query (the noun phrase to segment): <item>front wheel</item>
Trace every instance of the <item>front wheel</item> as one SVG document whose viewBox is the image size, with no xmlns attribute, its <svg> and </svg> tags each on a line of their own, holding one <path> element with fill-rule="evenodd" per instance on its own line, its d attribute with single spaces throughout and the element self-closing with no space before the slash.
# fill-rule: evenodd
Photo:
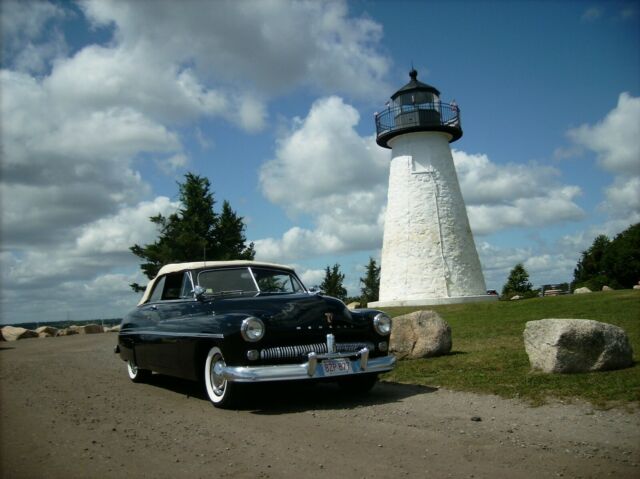
<svg viewBox="0 0 640 479">
<path fill-rule="evenodd" d="M 152 373 L 150 370 L 141 369 L 137 366 L 135 362 L 130 359 L 127 363 L 127 367 L 128 375 L 131 380 L 136 383 L 144 382 L 149 379 Z"/>
<path fill-rule="evenodd" d="M 350 376 L 341 379 L 338 384 L 345 391 L 352 394 L 361 394 L 366 393 L 374 387 L 378 380 L 378 374 L 364 374 L 360 375 Z"/>
<path fill-rule="evenodd" d="M 208 397 L 215 407 L 224 408 L 230 407 L 232 403 L 234 394 L 237 388 L 237 385 L 226 380 L 223 374 L 223 369 L 227 366 L 221 351 L 218 347 L 212 347 L 209 352 L 206 359 L 204 373 L 206 390 Z"/>
</svg>

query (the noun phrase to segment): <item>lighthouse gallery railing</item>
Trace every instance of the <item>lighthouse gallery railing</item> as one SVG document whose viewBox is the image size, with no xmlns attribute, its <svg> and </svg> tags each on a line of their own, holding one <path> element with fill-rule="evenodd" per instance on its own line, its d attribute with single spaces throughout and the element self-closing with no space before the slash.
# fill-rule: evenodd
<svg viewBox="0 0 640 479">
<path fill-rule="evenodd" d="M 451 132 L 456 139 L 461 136 L 461 129 L 459 108 L 455 105 L 437 102 L 438 103 L 427 103 L 411 105 L 406 105 L 390 107 L 380 113 L 376 113 L 375 120 L 378 139 L 384 138 L 387 139 L 402 131 L 430 130 Z"/>
</svg>

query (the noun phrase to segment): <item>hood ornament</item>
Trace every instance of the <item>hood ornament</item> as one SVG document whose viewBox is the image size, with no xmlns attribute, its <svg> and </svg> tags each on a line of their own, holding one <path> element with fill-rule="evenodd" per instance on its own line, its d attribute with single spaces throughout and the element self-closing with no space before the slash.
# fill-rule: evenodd
<svg viewBox="0 0 640 479">
<path fill-rule="evenodd" d="M 332 325 L 334 317 L 333 313 L 328 312 L 324 314 L 327 322 L 330 326 Z"/>
</svg>

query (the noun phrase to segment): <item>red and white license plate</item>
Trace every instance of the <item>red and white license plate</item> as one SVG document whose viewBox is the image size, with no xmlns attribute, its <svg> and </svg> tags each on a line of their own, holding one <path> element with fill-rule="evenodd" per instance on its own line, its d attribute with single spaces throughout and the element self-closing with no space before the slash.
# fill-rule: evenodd
<svg viewBox="0 0 640 479">
<path fill-rule="evenodd" d="M 325 376 L 329 376 L 347 374 L 352 372 L 350 360 L 342 358 L 336 359 L 328 359 L 321 362 Z"/>
</svg>

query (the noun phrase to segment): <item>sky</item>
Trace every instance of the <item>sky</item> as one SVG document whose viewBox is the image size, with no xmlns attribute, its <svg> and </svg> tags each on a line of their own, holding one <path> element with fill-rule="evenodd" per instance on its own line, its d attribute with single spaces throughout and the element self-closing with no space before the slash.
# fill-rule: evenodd
<svg viewBox="0 0 640 479">
<path fill-rule="evenodd" d="M 178 184 L 189 171 L 209 178 L 218 208 L 225 199 L 245 221 L 247 239 L 255 243 L 256 259 L 293 265 L 308 287 L 321 283 L 326 266 L 339 263 L 350 295 L 358 295 L 368 258 L 380 259 L 391 151 L 376 146 L 374 117 L 393 93 L 407 83 L 412 66 L 418 71 L 418 79 L 441 90 L 443 102 L 455 99 L 460 108 L 464 137 L 450 145 L 488 289 L 501 290 L 511 268 L 522 261 L 534 286 L 571 281 L 577 261 L 599 233 L 614 236 L 640 220 L 640 3 L 636 1 L 301 1 L 279 0 L 199 1 L 1 1 L 0 6 L 2 49 L 0 80 L 1 323 L 119 318 L 136 305 L 140 295 L 130 291 L 129 282 L 147 282 L 129 246 L 154 242 L 158 233 L 148 217 L 179 209 Z"/>
</svg>

